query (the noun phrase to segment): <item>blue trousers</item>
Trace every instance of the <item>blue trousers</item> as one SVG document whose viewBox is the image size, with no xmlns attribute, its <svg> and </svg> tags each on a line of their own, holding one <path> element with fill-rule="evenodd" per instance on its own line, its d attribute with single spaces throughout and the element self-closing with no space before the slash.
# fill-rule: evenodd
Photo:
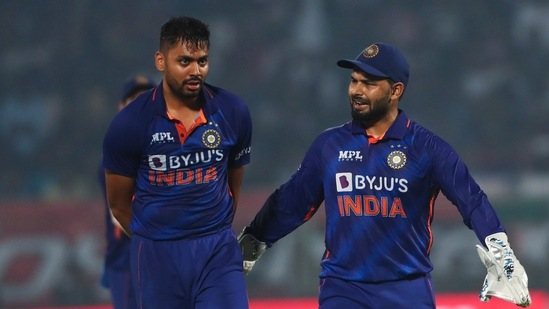
<svg viewBox="0 0 549 309">
<path fill-rule="evenodd" d="M 198 238 L 161 241 L 150 240 L 136 235 L 132 236 L 131 251 L 131 262 L 132 276 L 139 307 L 143 309 L 204 309 L 209 308 L 248 309 L 248 299 L 242 265 L 242 254 L 232 229 L 226 229 L 216 234 Z"/>
<path fill-rule="evenodd" d="M 106 269 L 103 275 L 103 281 L 105 281 L 104 285 L 109 288 L 111 296 L 112 304 L 114 309 L 138 309 L 131 279 L 131 275 L 129 267 L 127 271 L 122 270 Z"/>
<path fill-rule="evenodd" d="M 355 282 L 329 277 L 321 279 L 319 295 L 319 309 L 377 309 L 381 308 L 386 309 L 432 309 L 436 308 L 433 288 L 432 288 L 430 275 L 425 275 L 410 279 L 391 282 L 375 283 L 369 283 Z"/>
</svg>

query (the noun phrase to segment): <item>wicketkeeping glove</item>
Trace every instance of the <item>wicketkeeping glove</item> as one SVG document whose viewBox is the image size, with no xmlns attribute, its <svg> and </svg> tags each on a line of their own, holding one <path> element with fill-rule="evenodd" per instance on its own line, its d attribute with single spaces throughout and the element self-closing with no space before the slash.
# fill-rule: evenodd
<svg viewBox="0 0 549 309">
<path fill-rule="evenodd" d="M 477 244 L 477 252 L 482 262 L 488 270 L 481 290 L 479 296 L 480 300 L 486 302 L 493 296 L 497 297 L 516 304 L 522 307 L 527 307 L 532 303 L 528 288 L 528 279 L 524 268 L 520 263 L 514 254 L 508 242 L 507 235 L 502 232 L 487 236 L 485 242 L 488 250 Z"/>
<path fill-rule="evenodd" d="M 242 251 L 243 259 L 243 269 L 246 276 L 252 269 L 256 262 L 267 249 L 268 247 L 266 243 L 258 240 L 252 235 L 248 233 L 247 227 L 245 227 L 241 233 L 237 237 L 240 247 Z"/>
</svg>

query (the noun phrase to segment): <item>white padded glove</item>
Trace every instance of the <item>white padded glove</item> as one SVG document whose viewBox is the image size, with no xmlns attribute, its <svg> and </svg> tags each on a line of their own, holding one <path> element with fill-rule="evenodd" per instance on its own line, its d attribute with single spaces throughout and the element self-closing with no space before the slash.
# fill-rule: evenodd
<svg viewBox="0 0 549 309">
<path fill-rule="evenodd" d="M 528 288 L 528 279 L 524 268 L 520 263 L 514 254 L 508 242 L 507 235 L 502 232 L 487 236 L 485 241 L 488 251 L 483 246 L 477 245 L 477 252 L 482 262 L 488 270 L 481 290 L 479 296 L 480 300 L 486 302 L 493 296 L 497 297 L 516 304 L 522 307 L 527 307 L 532 303 Z"/>
<path fill-rule="evenodd" d="M 242 232 L 238 235 L 237 239 L 242 251 L 243 259 L 243 269 L 246 276 L 252 269 L 256 262 L 267 249 L 268 248 L 266 243 L 258 240 L 252 235 L 248 233 L 245 227 Z"/>
</svg>

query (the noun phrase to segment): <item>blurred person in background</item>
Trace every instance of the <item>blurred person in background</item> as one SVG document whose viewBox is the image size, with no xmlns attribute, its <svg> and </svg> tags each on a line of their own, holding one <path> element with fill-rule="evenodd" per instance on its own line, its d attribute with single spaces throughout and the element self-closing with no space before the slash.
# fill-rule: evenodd
<svg viewBox="0 0 549 309">
<path fill-rule="evenodd" d="M 116 115 L 105 135 L 103 149 L 108 204 L 113 215 L 131 239 L 131 271 L 138 303 L 143 308 L 217 308 L 236 309 L 249 308 L 242 262 L 242 255 L 232 227 L 244 174 L 244 166 L 250 162 L 252 127 L 250 112 L 244 101 L 235 94 L 205 82 L 209 69 L 210 30 L 202 21 L 189 17 L 173 17 L 161 26 L 159 50 L 155 53 L 155 65 L 164 77 L 159 86 L 139 97 Z"/>
<path fill-rule="evenodd" d="M 510 248 L 506 231 L 486 195 L 472 177 L 463 161 L 449 144 L 408 117 L 398 106 L 408 84 L 410 66 L 403 54 L 393 46 L 383 43 L 374 43 L 365 48 L 354 60 L 344 59 L 337 62 L 340 67 L 352 69 L 348 91 L 352 120 L 340 126 L 327 129 L 315 139 L 294 175 L 270 195 L 249 226 L 245 227 L 239 238 L 244 258 L 244 269 L 248 273 L 262 254 L 276 242 L 309 220 L 324 202 L 326 215 L 325 250 L 321 263 L 319 305 L 321 309 L 360 308 L 400 308 L 429 309 L 437 307 L 430 273 L 434 269 L 429 256 L 433 242 L 431 225 L 436 197 L 441 192 L 457 207 L 466 226 L 474 231 L 483 246 L 477 246 L 477 251 L 488 272 L 481 290 L 480 299 L 487 302 L 493 295 L 524 307 L 531 303 L 526 272 Z"/>
<path fill-rule="evenodd" d="M 102 163 L 99 169 L 99 180 L 104 194 L 106 213 L 105 217 L 106 229 L 106 237 L 107 243 L 104 261 L 103 276 L 102 274 L 101 285 L 110 290 L 111 298 L 114 309 L 136 309 L 138 308 L 134 291 L 131 280 L 130 261 L 130 239 L 122 230 L 119 224 L 113 217 L 106 201 L 105 182 L 105 172 Z M 121 98 L 118 102 L 118 111 L 122 110 L 126 106 L 142 93 L 155 87 L 156 83 L 148 77 L 143 75 L 138 75 L 127 80 L 123 85 Z"/>
</svg>

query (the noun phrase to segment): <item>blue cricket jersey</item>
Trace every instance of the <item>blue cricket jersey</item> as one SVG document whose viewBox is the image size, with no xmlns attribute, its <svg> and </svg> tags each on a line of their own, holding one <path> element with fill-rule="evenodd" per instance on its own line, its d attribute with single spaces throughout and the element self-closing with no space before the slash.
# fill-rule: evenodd
<svg viewBox="0 0 549 309">
<path fill-rule="evenodd" d="M 177 120 L 168 115 L 161 84 L 157 87 L 144 93 L 117 114 L 111 123 L 105 136 L 103 155 L 105 168 L 117 174 L 137 179 L 132 206 L 133 216 L 130 226 L 132 232 L 146 238 L 157 240 L 185 238 L 207 235 L 232 226 L 234 202 L 228 186 L 228 169 L 248 164 L 250 160 L 252 125 L 248 108 L 241 98 L 223 89 L 207 84 L 203 85 L 202 93 L 204 104 L 195 127 L 188 133 Z"/>
<path fill-rule="evenodd" d="M 325 250 L 320 277 L 334 277 L 346 280 L 365 282 L 380 282 L 397 280 L 431 272 L 432 266 L 429 256 L 432 243 L 431 223 L 433 219 L 435 199 L 440 191 L 457 207 L 466 225 L 475 231 L 482 243 L 487 235 L 505 230 L 485 194 L 471 176 L 467 168 L 453 148 L 440 138 L 409 118 L 400 110 L 398 118 L 381 139 L 369 138 L 359 122 L 353 121 L 325 131 L 318 136 L 309 149 L 296 173 L 270 196 L 250 226 L 250 233 L 271 245 L 308 220 L 324 202 L 326 215 Z"/>
</svg>

